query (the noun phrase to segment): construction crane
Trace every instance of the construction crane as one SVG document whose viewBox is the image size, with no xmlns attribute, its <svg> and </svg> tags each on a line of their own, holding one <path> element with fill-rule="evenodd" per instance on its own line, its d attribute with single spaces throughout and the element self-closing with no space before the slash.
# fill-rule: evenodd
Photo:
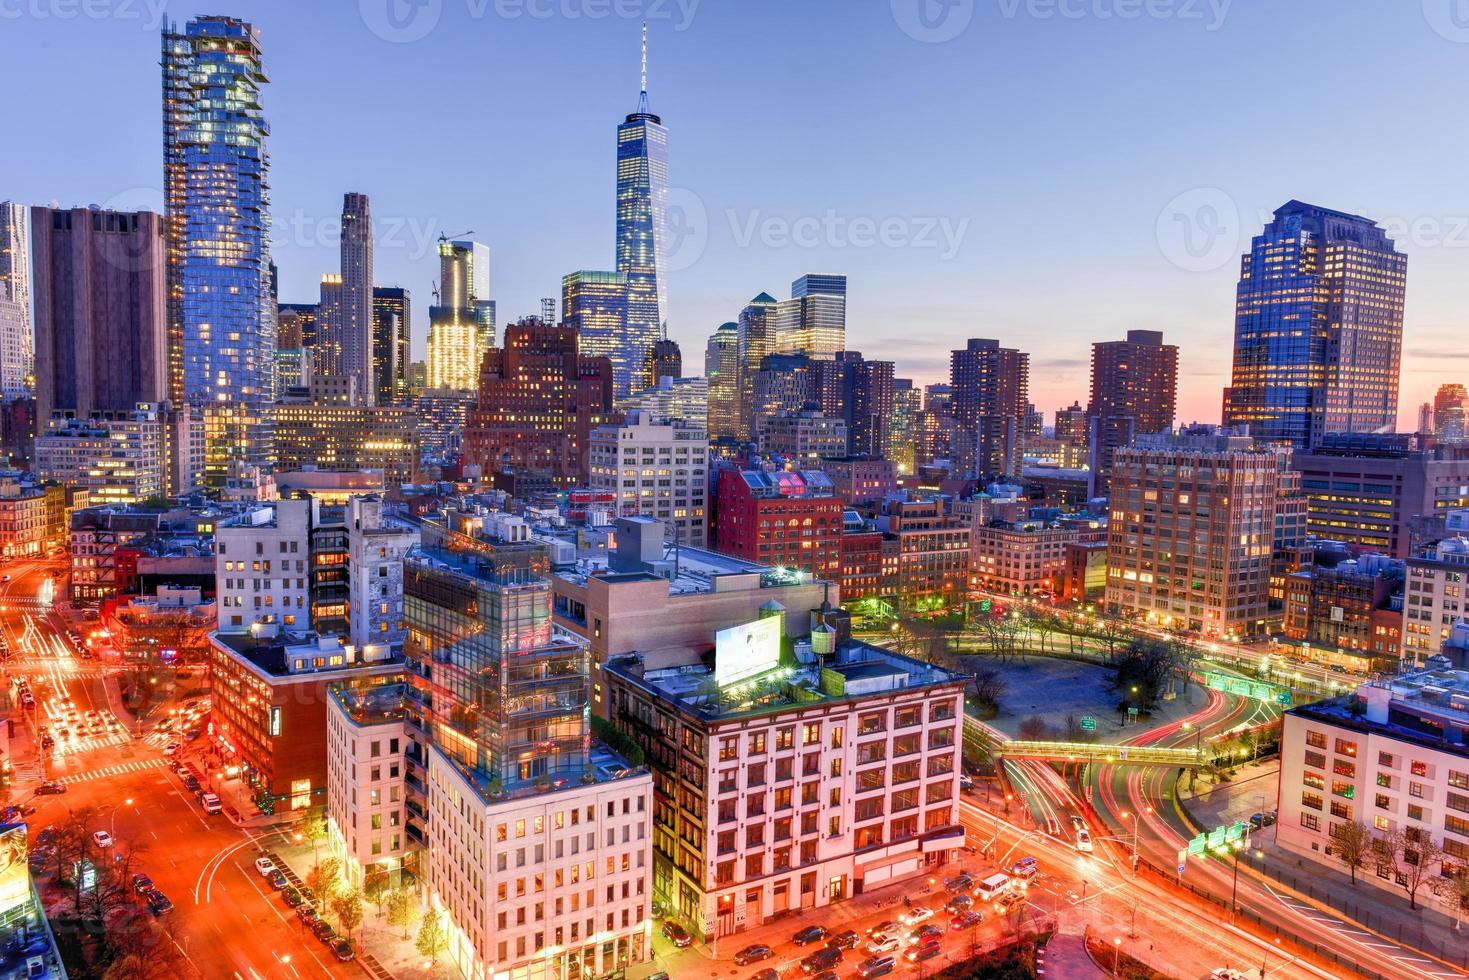
<svg viewBox="0 0 1469 980">
<path fill-rule="evenodd" d="M 442 232 L 438 238 L 440 245 L 446 244 L 452 240 L 474 234 L 474 230 L 468 230 L 451 236 Z M 440 282 L 431 282 L 431 289 L 434 300 L 434 305 L 440 305 Z"/>
</svg>

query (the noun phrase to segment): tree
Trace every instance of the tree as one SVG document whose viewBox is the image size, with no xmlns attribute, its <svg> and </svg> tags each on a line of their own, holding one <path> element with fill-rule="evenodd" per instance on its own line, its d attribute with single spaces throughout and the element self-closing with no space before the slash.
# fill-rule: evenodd
<svg viewBox="0 0 1469 980">
<path fill-rule="evenodd" d="M 1038 715 L 1031 715 L 1023 719 L 1019 724 L 1017 732 L 1019 741 L 1044 741 L 1049 739 L 1052 734 L 1051 728 L 1043 718 Z"/>
<path fill-rule="evenodd" d="M 1463 910 L 1469 907 L 1469 868 L 1460 866 L 1454 872 L 1451 879 L 1449 892 L 1455 911 L 1455 930 L 1460 931 Z"/>
<path fill-rule="evenodd" d="M 329 858 L 315 863 L 306 876 L 306 883 L 317 895 L 321 901 L 328 902 L 342 882 L 341 860 L 334 858 Z"/>
<path fill-rule="evenodd" d="M 102 975 L 102 980 L 147 980 L 148 973 L 142 961 L 137 955 L 130 954 L 114 959 Z"/>
<path fill-rule="evenodd" d="M 988 712 L 998 712 L 1001 701 L 1007 691 L 1007 682 L 999 670 L 985 665 L 974 672 L 971 683 L 977 705 Z"/>
<path fill-rule="evenodd" d="M 325 806 L 309 808 L 299 828 L 303 839 L 311 843 L 313 847 L 313 858 L 315 859 L 318 844 L 327 838 L 329 831 L 329 824 Z"/>
<path fill-rule="evenodd" d="M 1176 644 L 1150 638 L 1136 638 L 1125 647 L 1110 654 L 1109 661 L 1116 672 L 1113 679 L 1114 687 L 1121 692 L 1123 705 L 1149 709 L 1156 705 L 1177 665 Z"/>
<path fill-rule="evenodd" d="M 363 898 L 374 905 L 377 909 L 379 919 L 383 916 L 386 903 L 393 890 L 391 884 L 389 876 L 385 871 L 378 871 L 367 876 L 363 891 Z"/>
<path fill-rule="evenodd" d="M 1109 659 L 1115 656 L 1120 643 L 1131 636 L 1132 631 L 1125 621 L 1117 617 L 1103 614 L 1100 619 L 1096 634 L 1105 646 Z"/>
<path fill-rule="evenodd" d="M 1391 832 L 1384 836 L 1386 855 L 1396 880 L 1409 896 L 1411 909 L 1417 910 L 1416 896 L 1421 887 L 1429 880 L 1437 866 L 1441 864 L 1444 853 L 1427 833 L 1418 828 L 1406 827 Z"/>
<path fill-rule="evenodd" d="M 431 966 L 436 966 L 438 955 L 448 948 L 449 937 L 444 922 L 443 912 L 435 907 L 424 914 L 415 943 L 416 950 L 429 959 Z"/>
<path fill-rule="evenodd" d="M 1349 867 L 1353 884 L 1355 884 L 1358 869 L 1362 867 L 1372 849 L 1373 834 L 1370 828 L 1360 821 L 1354 820 L 1344 823 L 1335 825 L 1331 832 L 1333 840 L 1332 847 L 1337 858 Z"/>
<path fill-rule="evenodd" d="M 363 917 L 363 905 L 361 893 L 354 889 L 342 888 L 330 901 L 331 909 L 336 916 L 342 929 L 347 933 L 349 940 L 355 928 L 361 925 Z"/>
<path fill-rule="evenodd" d="M 406 941 L 409 937 L 409 929 L 417 915 L 417 904 L 412 889 L 404 886 L 391 891 L 387 898 L 387 920 L 390 925 L 400 928 L 402 932 L 401 938 Z"/>
</svg>

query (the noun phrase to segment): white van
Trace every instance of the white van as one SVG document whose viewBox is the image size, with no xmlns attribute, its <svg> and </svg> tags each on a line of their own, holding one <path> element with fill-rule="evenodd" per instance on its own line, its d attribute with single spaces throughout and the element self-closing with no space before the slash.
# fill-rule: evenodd
<svg viewBox="0 0 1469 980">
<path fill-rule="evenodd" d="M 206 793 L 202 795 L 200 802 L 205 812 L 209 814 L 216 814 L 222 812 L 222 803 L 217 794 L 211 793 Z"/>
<path fill-rule="evenodd" d="M 983 878 L 976 887 L 974 894 L 981 902 L 990 902 L 1009 889 L 1012 879 L 1006 874 L 999 872 L 994 872 Z"/>
</svg>

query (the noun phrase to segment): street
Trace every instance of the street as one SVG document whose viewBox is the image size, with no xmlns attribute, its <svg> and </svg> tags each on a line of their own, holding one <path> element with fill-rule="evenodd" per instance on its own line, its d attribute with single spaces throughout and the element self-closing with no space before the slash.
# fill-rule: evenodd
<svg viewBox="0 0 1469 980">
<path fill-rule="evenodd" d="M 110 703 L 105 678 L 110 669 L 77 657 L 60 616 L 36 602 L 57 563 L 17 562 L 7 566 L 11 580 L 0 589 L 0 625 L 15 655 L 6 665 L 6 677 L 27 676 L 38 706 L 26 727 L 47 725 L 58 745 L 56 754 L 42 753 L 40 765 L 19 761 L 9 802 L 36 806 L 36 813 L 27 819 L 32 838 L 42 829 L 63 820 L 69 812 L 93 807 L 97 814 L 95 829 L 110 832 L 118 849 L 135 849 L 134 869 L 146 873 L 175 906 L 163 918 L 173 942 L 201 976 L 258 980 L 281 977 L 360 976 L 359 965 L 337 963 L 329 949 L 312 937 L 253 867 L 254 858 L 278 839 L 275 833 L 245 832 L 222 814 L 206 815 L 181 780 L 166 767 L 161 732 L 137 738 L 118 704 Z M 92 712 L 104 720 L 96 734 L 78 732 L 71 713 L 83 721 Z M 62 783 L 67 791 L 59 795 L 33 795 L 42 778 Z M 18 727 L 16 743 L 40 747 L 39 732 Z M 122 723 L 115 727 L 107 721 L 116 710 Z M 43 883 L 43 900 L 51 904 Z"/>
</svg>

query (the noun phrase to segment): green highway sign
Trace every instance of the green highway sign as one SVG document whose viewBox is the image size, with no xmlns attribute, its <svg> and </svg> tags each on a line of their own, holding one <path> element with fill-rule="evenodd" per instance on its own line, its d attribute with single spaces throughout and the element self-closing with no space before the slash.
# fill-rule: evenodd
<svg viewBox="0 0 1469 980">
<path fill-rule="evenodd" d="M 1083 731 L 1094 732 L 1097 728 L 1097 718 L 1088 715 L 1081 718 L 1079 724 L 1079 728 Z"/>
<path fill-rule="evenodd" d="M 1206 671 L 1201 673 L 1205 684 L 1208 688 L 1256 700 L 1288 705 L 1294 703 L 1291 691 L 1278 685 L 1211 671 Z"/>
<path fill-rule="evenodd" d="M 1207 840 L 1206 835 L 1201 834 L 1189 840 L 1187 849 L 1188 853 L 1195 856 L 1199 856 L 1205 854 Z"/>
</svg>

